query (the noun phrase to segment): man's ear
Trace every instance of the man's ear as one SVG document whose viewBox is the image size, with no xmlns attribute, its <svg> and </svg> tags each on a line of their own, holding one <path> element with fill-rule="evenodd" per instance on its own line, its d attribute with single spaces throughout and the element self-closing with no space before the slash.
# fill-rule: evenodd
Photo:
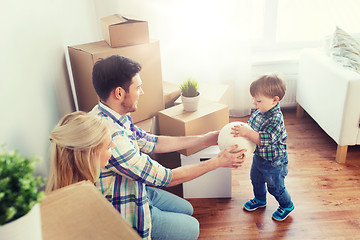
<svg viewBox="0 0 360 240">
<path fill-rule="evenodd" d="M 114 87 L 113 93 L 115 97 L 115 98 L 120 99 L 124 97 L 125 95 L 125 91 L 124 89 L 120 87 L 116 87 L 115 89 Z"/>
</svg>

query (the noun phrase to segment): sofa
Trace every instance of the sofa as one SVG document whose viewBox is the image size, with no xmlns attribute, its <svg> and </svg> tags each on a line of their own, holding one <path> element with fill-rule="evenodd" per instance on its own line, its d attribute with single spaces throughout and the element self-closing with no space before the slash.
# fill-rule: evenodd
<svg viewBox="0 0 360 240">
<path fill-rule="evenodd" d="M 298 106 L 297 109 L 297 117 L 303 117 L 305 110 L 318 124 L 337 144 L 336 157 L 336 161 L 345 164 L 348 146 L 360 144 L 360 73 L 344 67 L 334 60 L 322 49 L 309 49 L 302 49 L 299 60 L 299 78 L 297 82 L 296 98 Z"/>
</svg>

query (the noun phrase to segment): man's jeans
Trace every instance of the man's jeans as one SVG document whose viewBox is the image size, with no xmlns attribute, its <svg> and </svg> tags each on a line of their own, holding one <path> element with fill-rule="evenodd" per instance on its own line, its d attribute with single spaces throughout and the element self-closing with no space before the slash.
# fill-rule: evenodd
<svg viewBox="0 0 360 240">
<path fill-rule="evenodd" d="M 191 216 L 193 213 L 193 208 L 191 204 L 186 200 L 168 192 L 163 190 L 147 186 L 146 188 L 151 212 L 151 218 L 152 224 L 151 237 L 153 240 L 158 239 L 169 239 L 173 240 L 180 239 L 197 239 L 199 235 L 199 222 L 195 218 Z"/>
<path fill-rule="evenodd" d="M 287 155 L 282 158 L 275 161 L 268 161 L 254 154 L 253 159 L 250 175 L 253 187 L 253 191 L 256 198 L 261 201 L 266 202 L 266 184 L 269 193 L 275 197 L 281 207 L 286 208 L 290 207 L 292 203 L 291 198 L 287 190 L 286 191 L 284 180 L 288 173 L 288 159 Z"/>
</svg>

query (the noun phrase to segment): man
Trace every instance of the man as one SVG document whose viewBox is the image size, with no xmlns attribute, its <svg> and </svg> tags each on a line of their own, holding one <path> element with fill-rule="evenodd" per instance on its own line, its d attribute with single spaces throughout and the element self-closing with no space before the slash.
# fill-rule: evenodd
<svg viewBox="0 0 360 240">
<path fill-rule="evenodd" d="M 240 167 L 243 161 L 241 157 L 245 150 L 236 153 L 232 153 L 238 146 L 234 146 L 221 152 L 210 160 L 190 166 L 183 166 L 172 170 L 164 167 L 148 156 L 152 153 L 162 153 L 175 151 L 198 145 L 210 146 L 217 144 L 218 131 L 196 136 L 182 136 L 176 137 L 152 135 L 135 126 L 128 114 L 136 110 L 139 97 L 144 94 L 140 75 L 141 67 L 139 63 L 124 57 L 116 55 L 98 61 L 93 67 L 93 85 L 100 99 L 99 104 L 95 106 L 91 112 L 99 115 L 111 122 L 112 130 L 112 140 L 116 147 L 112 151 L 112 155 L 106 168 L 102 169 L 100 177 L 96 185 L 102 193 L 122 215 L 125 219 L 139 234 L 144 239 L 197 239 L 199 232 L 199 222 L 192 217 L 193 209 L 190 203 L 175 195 L 151 186 L 161 187 L 174 186 L 198 177 L 219 167 Z"/>
</svg>

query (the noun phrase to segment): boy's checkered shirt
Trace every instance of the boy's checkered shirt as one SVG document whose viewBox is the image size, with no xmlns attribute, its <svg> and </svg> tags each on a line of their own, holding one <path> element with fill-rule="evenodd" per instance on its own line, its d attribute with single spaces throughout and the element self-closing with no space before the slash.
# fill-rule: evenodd
<svg viewBox="0 0 360 240">
<path fill-rule="evenodd" d="M 284 123 L 283 115 L 280 109 L 279 103 L 268 111 L 264 113 L 262 113 L 257 110 L 254 111 L 247 122 L 251 128 L 260 134 L 261 144 L 256 146 L 255 154 L 269 161 L 273 161 L 285 155 L 287 147 L 286 145 L 287 135 Z"/>
</svg>

